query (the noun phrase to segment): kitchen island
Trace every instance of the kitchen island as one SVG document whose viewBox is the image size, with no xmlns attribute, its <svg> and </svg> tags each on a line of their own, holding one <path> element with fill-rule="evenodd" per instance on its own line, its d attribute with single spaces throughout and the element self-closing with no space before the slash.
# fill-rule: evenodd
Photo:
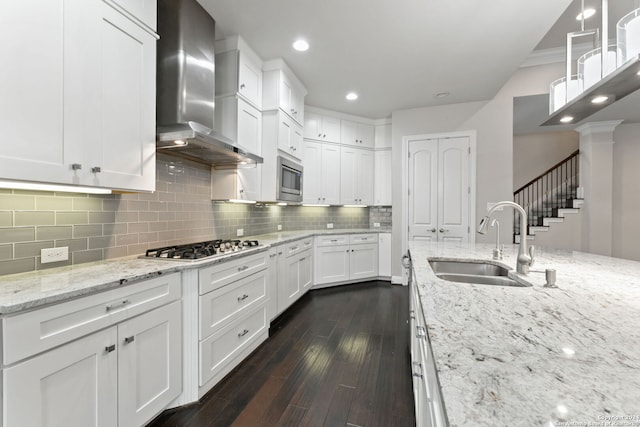
<svg viewBox="0 0 640 427">
<path fill-rule="evenodd" d="M 529 276 L 520 276 L 511 271 L 510 276 L 531 283 L 529 287 L 496 286 L 449 282 L 436 277 L 428 262 L 429 258 L 491 260 L 493 245 L 483 244 L 460 245 L 412 242 L 409 246 L 416 283 L 423 309 L 446 412 L 451 426 L 522 426 L 617 425 L 640 426 L 640 263 L 590 254 L 537 248 L 536 261 Z M 518 246 L 507 245 L 502 264 L 514 270 Z M 557 288 L 545 288 L 545 268 L 557 269 Z"/>
</svg>

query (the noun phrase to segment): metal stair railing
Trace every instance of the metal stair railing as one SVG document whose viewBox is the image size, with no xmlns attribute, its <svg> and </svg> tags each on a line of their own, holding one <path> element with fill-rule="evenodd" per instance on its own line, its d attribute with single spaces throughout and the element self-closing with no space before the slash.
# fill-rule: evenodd
<svg viewBox="0 0 640 427">
<path fill-rule="evenodd" d="M 522 206 L 527 213 L 527 226 L 543 226 L 543 218 L 556 216 L 558 209 L 573 207 L 572 201 L 577 198 L 577 194 L 579 171 L 579 150 L 577 150 L 568 157 L 518 189 L 514 193 L 514 202 Z M 521 234 L 520 223 L 516 217 L 516 213 L 514 210 L 514 243 L 517 235 Z M 527 229 L 524 234 L 529 234 Z"/>
</svg>

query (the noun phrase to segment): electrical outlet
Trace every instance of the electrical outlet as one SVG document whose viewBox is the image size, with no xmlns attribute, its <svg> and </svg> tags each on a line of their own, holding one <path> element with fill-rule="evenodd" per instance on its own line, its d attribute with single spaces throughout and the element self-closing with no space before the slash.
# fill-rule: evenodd
<svg viewBox="0 0 640 427">
<path fill-rule="evenodd" d="M 282 226 L 283 225 L 279 224 L 277 226 L 277 231 L 281 231 L 282 230 Z"/>
<path fill-rule="evenodd" d="M 334 226 L 333 223 L 327 223 L 327 229 L 333 229 Z"/>
<path fill-rule="evenodd" d="M 380 223 L 376 222 L 374 222 L 373 225 L 374 228 L 380 228 Z"/>
<path fill-rule="evenodd" d="M 64 261 L 68 260 L 68 247 L 58 247 L 52 248 L 41 249 L 41 263 L 43 264 Z"/>
<path fill-rule="evenodd" d="M 244 230 L 242 229 L 237 229 L 237 237 L 243 237 L 244 235 Z"/>
</svg>

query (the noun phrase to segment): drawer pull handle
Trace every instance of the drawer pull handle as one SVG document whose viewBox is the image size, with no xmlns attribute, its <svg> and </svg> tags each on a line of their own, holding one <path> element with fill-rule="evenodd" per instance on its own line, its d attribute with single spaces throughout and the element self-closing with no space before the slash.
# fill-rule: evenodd
<svg viewBox="0 0 640 427">
<path fill-rule="evenodd" d="M 133 336 L 129 336 L 131 337 L 127 337 L 124 339 L 124 343 L 127 344 L 133 343 L 135 341 L 135 337 Z"/>
<path fill-rule="evenodd" d="M 247 270 L 249 267 L 245 265 L 246 266 L 238 267 L 237 271 L 240 272 Z"/>
<path fill-rule="evenodd" d="M 246 294 L 241 295 L 243 296 L 237 297 L 238 302 L 242 301 L 248 298 L 249 296 Z"/>
<path fill-rule="evenodd" d="M 123 300 L 121 301 L 116 303 L 110 304 L 105 307 L 107 312 L 111 311 L 124 306 L 130 303 L 130 301 L 128 300 Z"/>
<path fill-rule="evenodd" d="M 331 242 L 338 242 L 338 240 L 336 239 L 331 239 Z"/>
<path fill-rule="evenodd" d="M 412 374 L 414 377 L 423 378 L 423 373 L 422 364 L 418 362 L 414 362 L 412 363 L 414 367 L 415 368 L 418 368 L 419 368 L 419 372 L 415 369 Z"/>
<path fill-rule="evenodd" d="M 303 261 L 307 258 L 305 257 L 301 258 L 300 257 L 299 261 Z"/>
<path fill-rule="evenodd" d="M 108 353 L 109 353 L 115 350 L 115 344 L 110 345 L 105 347 L 105 352 Z"/>
<path fill-rule="evenodd" d="M 238 333 L 238 337 L 240 338 L 248 334 L 249 332 L 249 330 L 248 329 L 244 329 L 241 333 Z"/>
<path fill-rule="evenodd" d="M 410 319 L 416 319 L 415 312 L 415 310 L 410 310 L 409 315 Z"/>
<path fill-rule="evenodd" d="M 426 337 L 426 328 L 422 326 L 416 326 L 416 338 L 421 338 L 425 339 Z"/>
<path fill-rule="evenodd" d="M 293 251 L 298 250 L 298 246 L 294 246 L 296 247 L 292 247 L 291 246 L 290 251 Z"/>
</svg>

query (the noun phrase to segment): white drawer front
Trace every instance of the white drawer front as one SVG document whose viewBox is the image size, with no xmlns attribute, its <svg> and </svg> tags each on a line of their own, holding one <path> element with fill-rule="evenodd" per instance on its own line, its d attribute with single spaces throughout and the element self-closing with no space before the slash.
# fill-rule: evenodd
<svg viewBox="0 0 640 427">
<path fill-rule="evenodd" d="M 287 243 L 285 246 L 285 256 L 288 257 L 292 256 L 300 252 L 304 249 L 303 241 L 301 240 L 296 240 L 298 241 Z"/>
<path fill-rule="evenodd" d="M 180 272 L 155 278 L 108 291 L 5 318 L 2 320 L 4 355 L 4 364 L 6 365 L 65 343 L 126 319 L 181 298 L 181 283 Z"/>
<path fill-rule="evenodd" d="M 320 236 L 316 237 L 316 246 L 321 247 L 326 246 L 330 246 L 349 245 L 349 235 L 329 235 L 327 236 Z"/>
<path fill-rule="evenodd" d="M 267 268 L 268 252 L 266 251 L 260 253 L 235 259 L 208 267 L 199 270 L 199 293 L 202 295 L 248 276 L 256 272 Z"/>
<path fill-rule="evenodd" d="M 266 289 L 267 271 L 265 270 L 223 287 L 199 297 L 200 326 L 199 337 L 203 339 L 233 321 L 243 313 L 264 302 L 266 298 Z"/>
<path fill-rule="evenodd" d="M 378 235 L 374 233 L 370 233 L 366 234 L 356 234 L 350 235 L 350 244 L 373 243 L 378 243 Z"/>
<path fill-rule="evenodd" d="M 204 385 L 229 363 L 231 363 L 240 352 L 248 346 L 268 328 L 266 305 L 263 304 L 254 311 L 249 313 L 237 321 L 230 324 L 212 335 L 200 343 L 200 386 Z"/>
</svg>

